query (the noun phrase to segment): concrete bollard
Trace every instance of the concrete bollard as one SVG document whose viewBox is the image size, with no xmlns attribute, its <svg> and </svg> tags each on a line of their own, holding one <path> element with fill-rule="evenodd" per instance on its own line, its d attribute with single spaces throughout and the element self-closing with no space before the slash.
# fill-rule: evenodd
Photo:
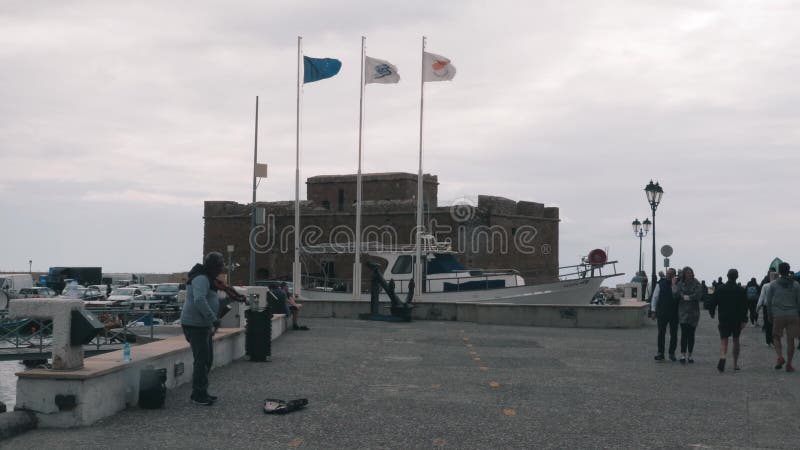
<svg viewBox="0 0 800 450">
<path fill-rule="evenodd" d="M 9 314 L 10 318 L 30 318 L 53 320 L 52 368 L 56 370 L 68 370 L 79 369 L 83 367 L 84 353 L 81 345 L 73 346 L 70 341 L 71 317 L 72 311 L 84 308 L 83 300 L 56 298 L 37 298 L 35 299 L 17 299 L 10 304 Z"/>
</svg>

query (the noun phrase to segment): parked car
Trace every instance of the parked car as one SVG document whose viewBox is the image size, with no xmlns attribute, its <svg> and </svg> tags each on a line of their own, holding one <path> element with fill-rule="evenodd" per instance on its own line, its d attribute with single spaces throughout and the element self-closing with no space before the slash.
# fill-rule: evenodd
<svg viewBox="0 0 800 450">
<path fill-rule="evenodd" d="M 146 300 L 150 300 L 152 297 L 153 293 L 153 289 L 148 285 L 131 285 L 127 287 L 138 289 L 139 289 L 145 297 Z"/>
<path fill-rule="evenodd" d="M 179 308 L 179 295 L 182 290 L 185 290 L 185 285 L 176 283 L 165 283 L 157 286 L 153 293 L 152 300 L 159 300 L 163 302 L 162 308 L 175 309 Z"/>
<path fill-rule="evenodd" d="M 56 293 L 53 289 L 46 287 L 29 287 L 20 289 L 18 296 L 20 298 L 49 298 L 56 297 Z"/>
<path fill-rule="evenodd" d="M 78 296 L 77 298 L 85 301 L 89 301 L 106 300 L 106 296 L 97 287 L 92 286 L 88 287 L 78 287 Z"/>
<path fill-rule="evenodd" d="M 146 299 L 143 293 L 140 289 L 131 287 L 120 287 L 113 290 L 106 300 L 98 300 L 86 301 L 85 303 L 87 307 L 106 307 L 129 306 L 135 301 L 142 301 Z"/>
<path fill-rule="evenodd" d="M 91 285 L 90 288 L 97 288 L 103 296 L 103 299 L 106 299 L 109 293 L 107 285 Z"/>
</svg>

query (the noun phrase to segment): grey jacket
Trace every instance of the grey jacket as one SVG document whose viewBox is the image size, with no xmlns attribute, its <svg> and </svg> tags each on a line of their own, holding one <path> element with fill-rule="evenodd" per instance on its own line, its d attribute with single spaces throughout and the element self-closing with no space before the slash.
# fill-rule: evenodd
<svg viewBox="0 0 800 450">
<path fill-rule="evenodd" d="M 776 317 L 789 316 L 797 316 L 800 309 L 800 284 L 791 278 L 782 276 L 770 283 L 768 292 L 767 293 L 766 304 L 771 315 Z"/>
<path fill-rule="evenodd" d="M 688 324 L 694 327 L 698 326 L 700 314 L 700 301 L 702 297 L 702 285 L 695 279 L 689 282 L 683 280 L 677 284 L 677 290 L 676 295 L 679 299 L 679 323 L 684 324 Z M 688 295 L 688 301 L 683 297 Z"/>
<path fill-rule="evenodd" d="M 215 290 L 211 290 L 208 277 L 204 275 L 200 275 L 195 277 L 187 287 L 186 297 L 181 314 L 181 325 L 195 326 L 200 327 L 212 327 L 214 322 L 217 318 L 219 307 L 219 298 L 218 294 Z"/>
</svg>

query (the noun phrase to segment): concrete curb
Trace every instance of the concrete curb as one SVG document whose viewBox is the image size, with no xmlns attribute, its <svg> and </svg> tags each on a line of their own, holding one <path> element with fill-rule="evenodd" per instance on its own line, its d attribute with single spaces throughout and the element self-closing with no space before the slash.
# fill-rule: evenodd
<svg viewBox="0 0 800 450">
<path fill-rule="evenodd" d="M 36 428 L 38 422 L 34 413 L 27 411 L 14 411 L 0 414 L 0 441 L 10 438 L 25 432 Z"/>
</svg>

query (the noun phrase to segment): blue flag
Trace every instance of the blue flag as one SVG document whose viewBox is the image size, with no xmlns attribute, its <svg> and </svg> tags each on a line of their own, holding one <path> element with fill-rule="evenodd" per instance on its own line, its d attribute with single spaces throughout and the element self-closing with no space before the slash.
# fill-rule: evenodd
<svg viewBox="0 0 800 450">
<path fill-rule="evenodd" d="M 310 83 L 335 76 L 341 68 L 341 61 L 329 58 L 311 58 L 304 55 L 304 83 Z"/>
</svg>

